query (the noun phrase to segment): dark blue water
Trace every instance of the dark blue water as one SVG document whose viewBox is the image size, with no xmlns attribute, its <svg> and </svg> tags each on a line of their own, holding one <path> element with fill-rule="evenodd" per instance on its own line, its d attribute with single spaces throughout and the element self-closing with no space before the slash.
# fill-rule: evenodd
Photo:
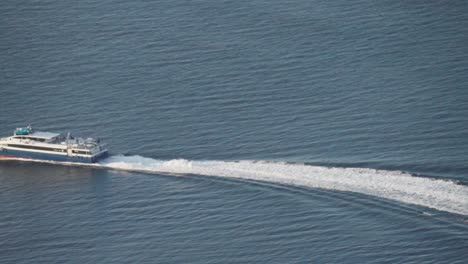
<svg viewBox="0 0 468 264">
<path fill-rule="evenodd" d="M 9 135 L 15 127 L 31 124 L 38 129 L 57 132 L 73 131 L 76 135 L 104 137 L 114 156 L 94 168 L 8 161 L 0 162 L 0 262 L 5 263 L 413 263 L 464 263 L 468 257 L 468 4 L 464 1 L 325 1 L 213 1 L 14 1 L 6 0 L 0 6 L 0 135 Z"/>
</svg>

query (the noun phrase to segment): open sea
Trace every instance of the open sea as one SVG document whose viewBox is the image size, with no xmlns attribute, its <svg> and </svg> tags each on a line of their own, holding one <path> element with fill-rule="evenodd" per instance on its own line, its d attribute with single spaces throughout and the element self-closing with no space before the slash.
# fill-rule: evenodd
<svg viewBox="0 0 468 264">
<path fill-rule="evenodd" d="M 109 145 L 111 156 L 92 167 L 18 161 L 0 161 L 0 263 L 447 263 L 467 263 L 468 255 L 468 2 L 464 0 L 445 1 L 361 0 L 170 0 L 90 0 L 74 1 L 32 0 L 3 0 L 0 6 L 0 136 L 9 136 L 15 128 L 30 124 L 38 130 L 104 138 Z"/>
</svg>

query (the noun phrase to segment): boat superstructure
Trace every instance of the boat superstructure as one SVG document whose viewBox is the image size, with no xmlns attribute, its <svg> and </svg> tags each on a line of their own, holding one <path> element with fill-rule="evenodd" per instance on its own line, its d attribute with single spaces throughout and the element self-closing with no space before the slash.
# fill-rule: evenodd
<svg viewBox="0 0 468 264">
<path fill-rule="evenodd" d="M 56 133 L 37 131 L 33 130 L 31 126 L 23 128 L 18 128 L 14 131 L 13 136 L 2 138 L 0 140 L 0 158 L 19 158 L 68 162 L 93 163 L 107 156 L 108 152 L 106 144 L 101 143 L 100 139 L 86 138 L 75 138 L 68 133 L 67 135 Z"/>
</svg>

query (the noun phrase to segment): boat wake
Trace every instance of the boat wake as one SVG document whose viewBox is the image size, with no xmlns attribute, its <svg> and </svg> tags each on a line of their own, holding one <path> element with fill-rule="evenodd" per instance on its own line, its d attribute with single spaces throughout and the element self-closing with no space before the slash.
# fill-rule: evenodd
<svg viewBox="0 0 468 264">
<path fill-rule="evenodd" d="M 131 156 L 115 155 L 95 164 L 75 163 L 68 163 L 38 160 L 32 160 L 37 162 L 108 169 L 151 173 L 182 174 L 190 174 L 233 178 L 260 181 L 286 185 L 360 193 L 364 194 L 431 208 L 442 211 L 468 216 L 468 187 L 449 180 L 421 177 L 398 171 L 379 170 L 364 168 L 346 168 L 315 166 L 297 163 L 261 161 L 193 161 L 181 159 L 171 160 L 160 160 L 138 156 Z"/>
<path fill-rule="evenodd" d="M 181 159 L 164 161 L 138 156 L 125 156 L 117 155 L 103 160 L 100 164 L 104 168 L 132 171 L 137 171 L 155 173 L 186 174 L 194 174 L 208 176 L 216 176 L 261 181 L 296 186 L 353 192 L 380 197 L 410 204 L 414 204 L 452 213 L 468 215 L 468 186 L 461 185 L 451 181 L 445 180 L 413 176 L 405 172 L 368 169 L 362 168 L 333 168 L 293 163 L 257 161 L 238 161 L 234 162 L 220 161 L 192 161 Z"/>
</svg>

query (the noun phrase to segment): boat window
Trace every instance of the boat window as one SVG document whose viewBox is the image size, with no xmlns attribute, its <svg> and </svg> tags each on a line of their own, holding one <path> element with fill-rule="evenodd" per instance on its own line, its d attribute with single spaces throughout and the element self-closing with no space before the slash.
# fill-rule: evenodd
<svg viewBox="0 0 468 264">
<path fill-rule="evenodd" d="M 44 142 L 47 140 L 43 138 L 28 137 L 22 136 L 17 136 L 19 137 L 14 137 L 22 140 L 26 140 L 28 139 L 34 141 L 40 142 Z"/>
<path fill-rule="evenodd" d="M 40 142 L 45 142 L 45 139 L 41 138 L 29 138 L 32 140 Z"/>
<path fill-rule="evenodd" d="M 26 145 L 9 144 L 6 146 L 13 147 L 26 149 L 30 149 L 41 150 L 49 151 L 60 152 L 58 151 L 60 150 L 51 148 L 43 147 L 34 146 Z M 62 150 L 59 151 L 62 152 Z"/>
<path fill-rule="evenodd" d="M 71 152 L 78 154 L 89 154 L 89 151 L 79 150 L 74 150 Z"/>
</svg>

